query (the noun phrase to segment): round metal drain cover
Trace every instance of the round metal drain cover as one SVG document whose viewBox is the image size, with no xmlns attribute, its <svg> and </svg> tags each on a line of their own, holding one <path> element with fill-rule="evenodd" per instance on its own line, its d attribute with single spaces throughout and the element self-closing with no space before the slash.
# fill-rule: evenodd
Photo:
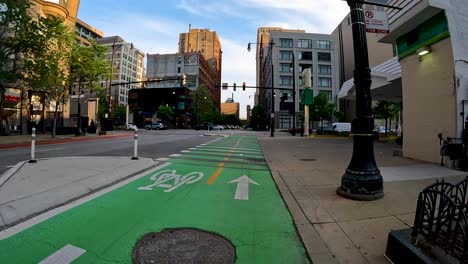
<svg viewBox="0 0 468 264">
<path fill-rule="evenodd" d="M 150 233 L 142 237 L 136 244 L 133 250 L 133 263 L 144 264 L 149 263 L 153 264 L 158 263 L 172 263 L 215 264 L 234 263 L 235 259 L 235 251 L 234 247 L 228 240 L 221 236 L 212 233 L 190 228 L 183 228 L 179 229 L 169 229 L 156 233 Z"/>
</svg>

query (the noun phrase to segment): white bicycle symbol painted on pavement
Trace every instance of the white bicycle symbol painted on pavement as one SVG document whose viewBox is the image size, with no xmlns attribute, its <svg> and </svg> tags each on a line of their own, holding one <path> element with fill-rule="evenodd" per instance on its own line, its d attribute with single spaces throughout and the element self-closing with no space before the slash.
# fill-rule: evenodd
<svg viewBox="0 0 468 264">
<path fill-rule="evenodd" d="M 150 185 L 137 188 L 140 190 L 152 190 L 153 187 L 157 187 L 166 188 L 165 192 L 171 192 L 181 186 L 185 184 L 191 184 L 196 182 L 202 179 L 204 175 L 202 172 L 192 172 L 186 175 L 182 175 L 176 174 L 176 170 L 166 170 L 153 174 L 150 178 L 151 181 L 154 181 L 154 183 Z M 171 185 L 171 181 L 173 181 L 172 183 Z"/>
</svg>

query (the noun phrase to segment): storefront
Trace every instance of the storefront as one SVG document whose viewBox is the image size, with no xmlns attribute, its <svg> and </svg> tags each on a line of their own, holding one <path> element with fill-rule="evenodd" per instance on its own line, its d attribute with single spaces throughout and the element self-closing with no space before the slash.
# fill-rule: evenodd
<svg viewBox="0 0 468 264">
<path fill-rule="evenodd" d="M 0 136 L 3 136 L 21 132 L 21 90 L 14 88 L 5 88 L 5 93 L 0 95 L 0 115 L 1 119 L 0 126 Z"/>
</svg>

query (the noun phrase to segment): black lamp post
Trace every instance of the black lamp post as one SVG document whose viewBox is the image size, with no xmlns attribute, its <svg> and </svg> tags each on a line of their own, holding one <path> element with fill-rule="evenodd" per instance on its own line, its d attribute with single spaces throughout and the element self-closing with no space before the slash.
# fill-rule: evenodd
<svg viewBox="0 0 468 264">
<path fill-rule="evenodd" d="M 292 62 L 293 80 L 293 90 L 292 94 L 293 98 L 293 128 L 292 135 L 295 136 L 296 132 L 295 133 L 296 127 L 296 87 L 295 83 L 296 79 L 295 58 L 294 52 L 293 50 L 292 57 Z"/>
<path fill-rule="evenodd" d="M 351 10 L 351 15 L 355 60 L 354 80 L 356 89 L 356 117 L 352 122 L 352 131 L 354 140 L 353 153 L 351 161 L 342 178 L 341 186 L 337 190 L 337 194 L 344 197 L 357 200 L 375 200 L 383 197 L 383 180 L 375 161 L 374 152 L 372 131 L 374 126 L 374 121 L 371 115 L 371 97 L 370 88 L 372 83 L 369 64 L 364 13 L 362 7 L 364 2 L 360 0 L 346 0 Z"/>
</svg>

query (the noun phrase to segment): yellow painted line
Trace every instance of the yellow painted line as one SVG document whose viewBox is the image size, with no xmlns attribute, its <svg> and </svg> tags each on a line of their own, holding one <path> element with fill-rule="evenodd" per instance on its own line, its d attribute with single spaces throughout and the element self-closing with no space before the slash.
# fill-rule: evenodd
<svg viewBox="0 0 468 264">
<path fill-rule="evenodd" d="M 217 170 L 214 172 L 208 180 L 207 183 L 208 185 L 212 185 L 216 180 L 221 173 L 224 167 L 225 163 L 224 162 L 220 162 L 222 163 L 219 163 Z M 224 159 L 224 161 L 228 161 L 234 152 L 234 150 L 239 144 L 242 138 L 240 138 L 237 142 L 235 146 L 230 150 Z"/>
</svg>

